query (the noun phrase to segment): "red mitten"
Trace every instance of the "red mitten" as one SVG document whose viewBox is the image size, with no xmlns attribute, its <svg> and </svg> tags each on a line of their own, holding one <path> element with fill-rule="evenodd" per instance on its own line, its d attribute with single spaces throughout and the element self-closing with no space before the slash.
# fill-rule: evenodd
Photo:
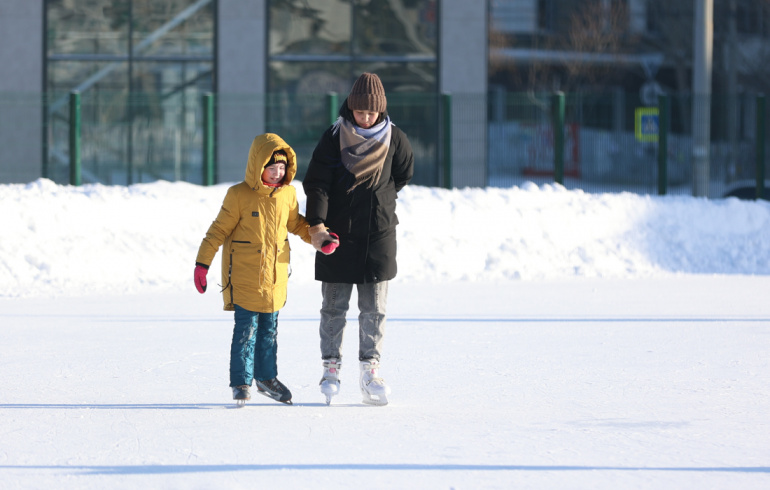
<svg viewBox="0 0 770 490">
<path fill-rule="evenodd" d="M 207 283 L 206 278 L 208 267 L 201 264 L 197 264 L 195 268 L 194 273 L 194 281 L 197 291 L 202 294 L 206 291 Z"/>
<path fill-rule="evenodd" d="M 339 238 L 337 234 L 330 232 L 329 235 L 332 239 L 324 241 L 321 248 L 322 253 L 328 255 L 332 253 L 339 245 Z"/>
<path fill-rule="evenodd" d="M 323 223 L 316 225 L 309 228 L 309 232 L 312 246 L 317 250 L 327 255 L 333 252 L 336 247 L 338 246 L 339 242 L 337 235 L 333 233 L 329 233 Z"/>
</svg>

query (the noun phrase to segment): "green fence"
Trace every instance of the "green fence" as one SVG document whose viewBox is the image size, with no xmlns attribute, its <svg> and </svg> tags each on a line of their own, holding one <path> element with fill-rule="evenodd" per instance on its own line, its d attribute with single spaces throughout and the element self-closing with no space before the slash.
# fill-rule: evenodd
<svg viewBox="0 0 770 490">
<path fill-rule="evenodd" d="M 704 101 L 687 94 L 662 97 L 650 104 L 643 104 L 635 93 L 612 92 L 595 94 L 568 94 L 564 95 L 563 164 L 563 184 L 568 188 L 578 188 L 590 192 L 616 192 L 627 191 L 645 194 L 691 194 L 693 190 L 693 173 L 692 110 L 694 104 L 709 103 L 711 110 L 708 197 L 721 197 L 738 187 L 755 187 L 758 174 L 764 182 L 765 155 L 761 151 L 767 136 L 764 124 L 766 110 L 756 95 L 732 96 L 715 95 Z M 488 104 L 489 186 L 519 185 L 527 180 L 539 183 L 560 181 L 554 150 L 559 142 L 554 136 L 555 102 L 554 94 L 492 94 Z"/>
<path fill-rule="evenodd" d="M 346 96 L 290 95 L 278 94 L 267 96 L 266 113 L 266 130 L 280 135 L 290 143 L 297 153 L 299 163 L 298 178 L 302 180 L 314 148 L 321 136 L 339 112 L 339 106 Z M 439 96 L 420 94 L 388 94 L 388 112 L 393 122 L 407 134 L 415 155 L 415 173 L 414 182 L 421 185 L 434 186 L 439 185 L 439 173 L 437 165 L 440 154 L 438 146 L 440 138 L 439 115 Z"/>
<path fill-rule="evenodd" d="M 765 171 L 766 108 L 761 95 L 715 96 L 704 102 L 687 95 L 671 95 L 644 105 L 636 95 L 615 91 L 604 93 L 557 94 L 506 93 L 494 92 L 489 95 L 398 93 L 388 95 L 388 109 L 393 121 L 408 135 L 416 157 L 415 184 L 430 186 L 514 186 L 529 181 L 540 183 L 554 182 L 591 192 L 634 192 L 646 194 L 691 194 L 693 189 L 692 106 L 708 102 L 711 112 L 708 196 L 721 197 L 737 186 L 750 187 L 763 196 Z M 96 182 L 117 185 L 164 180 L 207 184 L 241 179 L 251 138 L 261 131 L 277 132 L 297 150 L 299 164 L 298 179 L 302 178 L 316 142 L 336 114 L 345 96 L 272 94 L 262 95 L 222 94 L 208 95 L 178 93 L 161 100 L 155 95 L 87 91 L 79 96 L 79 111 L 73 111 L 70 93 L 36 95 L 0 94 L 0 182 L 21 182 L 45 177 L 60 183 Z"/>
<path fill-rule="evenodd" d="M 205 124 L 203 99 L 199 97 L 179 97 L 160 100 L 153 94 L 141 94 L 129 95 L 117 92 L 88 91 L 79 95 L 80 168 L 83 182 L 96 182 L 120 185 L 161 180 L 203 183 L 204 138 Z M 71 140 L 71 127 L 76 121 L 71 110 L 65 110 L 71 103 L 62 108 L 53 103 L 68 95 L 56 93 L 45 97 L 41 123 L 45 129 L 42 138 L 43 152 L 42 175 L 59 183 L 70 182 Z"/>
<path fill-rule="evenodd" d="M 78 132 L 80 139 L 79 166 L 83 181 L 122 185 L 156 180 L 183 181 L 200 184 L 216 181 L 217 167 L 226 166 L 244 169 L 250 140 L 260 131 L 277 133 L 289 142 L 298 154 L 298 178 L 302 178 L 316 143 L 340 108 L 330 104 L 340 104 L 344 98 L 312 95 L 290 96 L 284 94 L 254 95 L 228 94 L 159 100 L 148 94 L 128 95 L 101 91 L 81 93 Z M 438 147 L 440 137 L 438 96 L 428 97 L 422 94 L 399 94 L 388 97 L 388 109 L 393 121 L 408 134 L 415 154 L 415 182 L 424 185 L 439 185 L 439 173 L 436 161 L 440 155 Z M 52 94 L 38 103 L 38 126 L 46 126 L 26 140 L 31 144 L 44 145 L 41 175 L 60 183 L 71 182 L 71 127 L 75 120 L 67 105 L 52 111 L 46 100 L 60 100 L 68 94 Z M 0 129 L 15 124 L 0 117 Z M 207 163 L 213 159 L 215 169 L 210 172 Z"/>
</svg>

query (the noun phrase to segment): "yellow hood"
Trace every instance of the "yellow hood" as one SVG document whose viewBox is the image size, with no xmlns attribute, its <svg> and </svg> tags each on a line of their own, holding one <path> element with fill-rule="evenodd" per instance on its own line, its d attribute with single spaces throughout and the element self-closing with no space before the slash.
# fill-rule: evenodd
<svg viewBox="0 0 770 490">
<path fill-rule="evenodd" d="M 249 153 L 248 161 L 244 180 L 252 189 L 263 186 L 261 175 L 265 166 L 271 158 L 273 153 L 278 150 L 282 150 L 286 152 L 288 159 L 285 176 L 283 184 L 288 185 L 293 179 L 296 173 L 296 155 L 294 151 L 280 136 L 270 133 L 258 135 L 253 141 Z"/>
</svg>

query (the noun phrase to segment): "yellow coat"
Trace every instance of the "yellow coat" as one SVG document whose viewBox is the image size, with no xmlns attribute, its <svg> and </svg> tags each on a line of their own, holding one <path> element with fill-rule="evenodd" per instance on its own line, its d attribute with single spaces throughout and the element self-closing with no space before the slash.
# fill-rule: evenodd
<svg viewBox="0 0 770 490">
<path fill-rule="evenodd" d="M 275 134 L 263 134 L 255 138 L 251 147 L 244 181 L 229 188 L 217 217 L 210 227 L 199 248 L 196 262 L 207 265 L 211 264 L 220 246 L 223 246 L 222 261 L 222 290 L 225 310 L 233 311 L 235 304 L 254 312 L 269 313 L 277 311 L 283 307 L 286 301 L 290 258 L 288 231 L 301 237 L 303 241 L 310 243 L 307 220 L 299 212 L 295 188 L 289 184 L 297 172 L 296 154 L 284 140 Z M 264 185 L 261 178 L 262 171 L 275 150 L 284 150 L 289 158 L 282 187 L 274 188 Z"/>
</svg>

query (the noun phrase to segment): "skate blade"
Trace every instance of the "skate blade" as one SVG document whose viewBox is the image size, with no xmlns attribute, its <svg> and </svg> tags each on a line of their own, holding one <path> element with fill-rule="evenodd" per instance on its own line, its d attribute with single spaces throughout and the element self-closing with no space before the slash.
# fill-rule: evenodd
<svg viewBox="0 0 770 490">
<path fill-rule="evenodd" d="M 362 402 L 369 405 L 380 406 L 384 406 L 388 404 L 387 396 L 383 395 L 378 396 L 376 395 L 373 396 L 369 395 L 364 395 Z"/>
<path fill-rule="evenodd" d="M 291 399 L 284 401 L 282 401 L 277 398 L 276 398 L 267 392 L 260 390 L 259 389 L 258 393 L 261 394 L 266 397 L 278 402 L 289 405 L 293 405 Z"/>
<path fill-rule="evenodd" d="M 236 400 L 236 407 L 240 408 L 246 405 L 246 400 Z"/>
</svg>

